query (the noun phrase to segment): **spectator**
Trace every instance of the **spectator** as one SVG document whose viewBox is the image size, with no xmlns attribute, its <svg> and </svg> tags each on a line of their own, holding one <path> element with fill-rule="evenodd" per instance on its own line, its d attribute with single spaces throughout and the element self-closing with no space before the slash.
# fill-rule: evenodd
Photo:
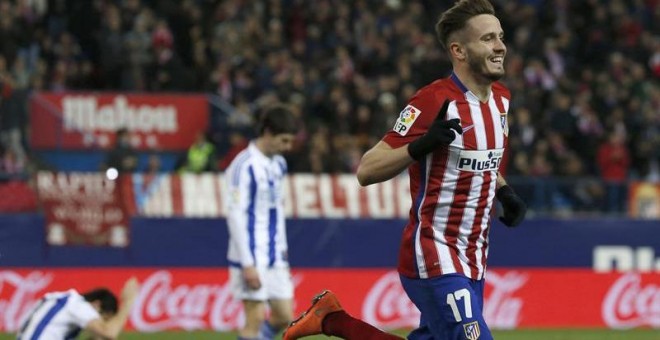
<svg viewBox="0 0 660 340">
<path fill-rule="evenodd" d="M 144 173 L 147 175 L 156 175 L 162 172 L 163 171 L 162 166 L 161 158 L 160 157 L 157 153 L 153 153 L 148 156 L 147 160 L 147 164 Z"/>
<path fill-rule="evenodd" d="M 102 165 L 103 169 L 115 168 L 120 174 L 123 173 L 133 172 L 137 169 L 138 161 L 137 153 L 131 145 L 131 139 L 130 132 L 125 128 L 120 128 L 116 133 L 114 148 L 108 153 L 105 161 Z"/>
<path fill-rule="evenodd" d="M 300 101 L 303 123 L 315 132 L 318 125 L 336 126 L 338 131 L 328 131 L 326 145 L 306 140 L 308 152 L 324 151 L 333 157 L 338 146 L 347 154 L 361 153 L 391 127 L 396 114 L 419 86 L 449 73 L 450 63 L 432 35 L 421 30 L 451 3 L 414 0 L 384 5 L 380 2 L 337 0 L 316 2 L 275 0 L 266 2 L 234 1 L 46 1 L 0 1 L 0 49 L 3 105 L 0 130 L 4 143 L 21 154 L 17 146 L 25 147 L 26 117 L 6 113 L 19 89 L 36 90 L 194 91 L 216 93 L 224 105 L 236 107 L 228 113 L 228 125 L 220 126 L 250 138 L 257 104 L 274 98 L 290 105 Z M 516 95 L 511 100 L 511 129 L 517 129 L 509 149 L 518 174 L 544 174 L 545 178 L 559 175 L 557 148 L 575 153 L 584 160 L 597 158 L 598 142 L 611 129 L 626 130 L 631 161 L 627 178 L 659 179 L 658 142 L 660 102 L 660 39 L 658 32 L 659 1 L 495 1 L 510 40 L 504 82 Z M 335 161 L 310 154 L 300 156 L 315 163 L 292 162 L 292 171 L 350 171 L 351 167 L 326 164 Z M 219 156 L 229 152 L 231 133 L 212 131 Z M 593 162 L 584 161 L 584 175 L 598 178 L 600 170 Z M 538 153 L 531 150 L 550 141 L 553 151 Z M 20 102 L 12 111 L 23 112 L 27 98 L 25 94 Z M 332 141 L 338 134 L 354 140 L 338 144 Z M 535 170 L 521 169 L 526 160 Z"/>
<path fill-rule="evenodd" d="M 609 133 L 607 140 L 599 146 L 597 156 L 597 161 L 601 177 L 608 182 L 615 182 L 619 183 L 623 182 L 628 178 L 628 174 L 630 162 L 630 156 L 626 146 L 624 137 L 621 132 L 614 131 Z"/>
<path fill-rule="evenodd" d="M 3 173 L 7 175 L 16 175 L 23 174 L 26 169 L 26 160 L 23 158 L 17 155 L 13 149 L 9 148 L 4 152 L 0 166 L 0 173 Z"/>
<path fill-rule="evenodd" d="M 195 142 L 191 145 L 186 153 L 181 166 L 179 168 L 180 172 L 200 173 L 215 170 L 216 162 L 215 147 L 204 132 L 199 132 L 196 137 Z"/>
<path fill-rule="evenodd" d="M 625 138 L 622 132 L 618 131 L 611 131 L 606 142 L 600 145 L 597 155 L 597 161 L 602 179 L 607 183 L 608 191 L 608 211 L 618 212 L 622 210 L 625 200 L 625 182 L 628 177 L 628 173 L 630 164 L 630 156 L 627 148 L 625 145 Z"/>
</svg>

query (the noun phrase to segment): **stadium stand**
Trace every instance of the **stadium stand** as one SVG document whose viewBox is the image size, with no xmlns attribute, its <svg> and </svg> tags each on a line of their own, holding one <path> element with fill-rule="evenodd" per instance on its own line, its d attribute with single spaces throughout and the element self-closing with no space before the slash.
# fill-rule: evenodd
<svg viewBox="0 0 660 340">
<path fill-rule="evenodd" d="M 291 172 L 332 173 L 354 172 L 361 154 L 392 126 L 393 119 L 416 88 L 448 73 L 450 65 L 432 32 L 435 15 L 449 5 L 449 1 L 401 1 L 285 0 L 253 1 L 165 0 L 83 1 L 63 0 L 7 1 L 0 1 L 0 136 L 2 155 L 0 169 L 3 179 L 23 178 L 36 169 L 69 170 L 60 167 L 72 156 L 63 152 L 47 154 L 31 152 L 27 138 L 29 131 L 28 98 L 36 91 L 54 92 L 88 90 L 139 92 L 191 92 L 208 94 L 210 104 L 222 108 L 208 132 L 220 158 L 218 168 L 253 134 L 249 127 L 263 104 L 276 100 L 291 104 L 304 119 L 296 153 L 289 158 Z M 621 213 L 628 180 L 660 180 L 660 154 L 660 7 L 657 0 L 635 1 L 496 0 L 495 4 L 507 36 L 506 83 L 514 93 L 510 118 L 511 134 L 507 173 L 526 196 L 553 211 L 589 209 Z M 163 154 L 163 171 L 174 171 L 176 161 L 171 154 Z M 97 171 L 86 163 L 73 171 Z"/>
</svg>

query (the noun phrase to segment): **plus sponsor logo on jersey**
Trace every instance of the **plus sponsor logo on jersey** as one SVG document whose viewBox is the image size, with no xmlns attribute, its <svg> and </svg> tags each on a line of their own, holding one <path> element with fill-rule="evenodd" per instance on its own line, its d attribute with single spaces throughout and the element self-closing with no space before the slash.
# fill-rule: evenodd
<svg viewBox="0 0 660 340">
<path fill-rule="evenodd" d="M 479 339 L 480 334 L 480 330 L 478 322 L 474 321 L 474 322 L 467 323 L 463 325 L 464 327 L 464 331 L 467 339 L 471 340 L 475 340 Z"/>
<path fill-rule="evenodd" d="M 411 105 L 407 105 L 400 113 L 399 118 L 397 119 L 393 129 L 395 131 L 400 135 L 405 136 L 410 128 L 414 122 L 419 116 L 421 113 L 421 111 L 415 107 Z"/>
<path fill-rule="evenodd" d="M 493 149 L 489 150 L 460 150 L 457 166 L 458 170 L 478 173 L 488 171 L 498 170 L 503 156 L 504 149 Z"/>
</svg>

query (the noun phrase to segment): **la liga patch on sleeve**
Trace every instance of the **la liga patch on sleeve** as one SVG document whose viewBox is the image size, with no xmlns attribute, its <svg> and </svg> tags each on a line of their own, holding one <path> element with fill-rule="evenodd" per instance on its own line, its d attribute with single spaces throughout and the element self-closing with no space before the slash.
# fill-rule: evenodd
<svg viewBox="0 0 660 340">
<path fill-rule="evenodd" d="M 421 111 L 415 107 L 411 105 L 407 105 L 401 112 L 393 128 L 393 130 L 402 136 L 405 136 L 414 122 L 420 115 Z"/>
</svg>

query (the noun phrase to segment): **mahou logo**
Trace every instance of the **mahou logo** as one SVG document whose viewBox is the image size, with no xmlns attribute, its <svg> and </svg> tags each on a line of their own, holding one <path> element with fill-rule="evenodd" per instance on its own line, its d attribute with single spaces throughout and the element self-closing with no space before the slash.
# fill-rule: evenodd
<svg viewBox="0 0 660 340">
<path fill-rule="evenodd" d="M 141 289 L 131 313 L 131 322 L 137 330 L 150 332 L 176 328 L 181 328 L 186 330 L 211 328 L 220 331 L 235 329 L 243 323 L 242 303 L 234 299 L 230 291 L 228 282 L 224 284 L 217 284 L 173 285 L 173 278 L 171 273 L 167 271 L 157 271 L 143 281 Z"/>
<path fill-rule="evenodd" d="M 125 127 L 132 131 L 143 132 L 176 133 L 177 129 L 177 107 L 170 104 L 151 105 L 138 102 L 130 102 L 126 96 L 121 95 L 115 96 L 110 104 L 99 104 L 97 96 L 85 95 L 67 95 L 62 98 L 63 123 L 65 131 L 102 131 L 115 132 L 118 128 Z"/>
<path fill-rule="evenodd" d="M 38 271 L 32 272 L 24 276 L 13 271 L 0 271 L 0 330 L 12 332 L 16 331 L 20 327 L 20 323 L 36 301 L 43 295 L 44 291 L 48 286 L 52 282 L 53 278 L 51 274 L 43 273 Z"/>
<path fill-rule="evenodd" d="M 641 275 L 630 273 L 621 276 L 612 286 L 606 295 L 602 307 L 602 316 L 605 323 L 612 328 L 623 329 L 644 326 L 649 326 L 653 328 L 660 328 L 660 286 L 653 284 L 642 285 Z"/>
</svg>

